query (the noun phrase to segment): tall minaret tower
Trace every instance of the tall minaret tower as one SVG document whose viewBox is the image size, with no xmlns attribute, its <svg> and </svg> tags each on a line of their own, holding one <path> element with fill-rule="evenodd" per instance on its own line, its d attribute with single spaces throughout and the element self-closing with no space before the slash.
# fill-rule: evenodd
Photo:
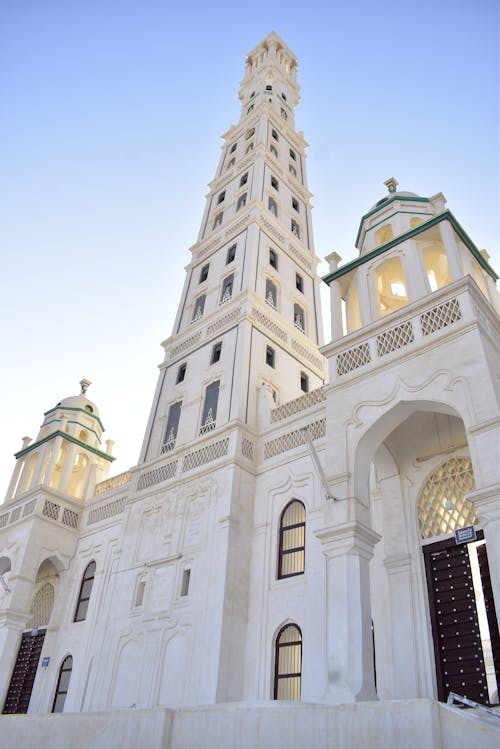
<svg viewBox="0 0 500 749">
<path fill-rule="evenodd" d="M 325 377 L 324 361 L 318 347 L 322 344 L 319 285 L 316 269 L 319 259 L 314 255 L 311 219 L 311 194 L 307 188 L 305 157 L 306 142 L 294 126 L 294 109 L 299 100 L 296 57 L 274 31 L 247 56 L 245 75 L 238 94 L 242 104 L 239 122 L 225 133 L 221 157 L 209 191 L 197 242 L 193 247 L 172 336 L 164 342 L 165 356 L 141 455 L 141 462 L 148 461 L 230 423 L 239 422 L 254 432 L 258 428 L 259 404 L 268 399 L 270 406 L 287 401 L 323 384 Z"/>
</svg>

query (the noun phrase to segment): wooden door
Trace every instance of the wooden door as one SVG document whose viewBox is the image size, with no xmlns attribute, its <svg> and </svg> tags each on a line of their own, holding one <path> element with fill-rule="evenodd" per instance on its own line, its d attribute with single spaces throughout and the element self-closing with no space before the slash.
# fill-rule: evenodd
<svg viewBox="0 0 500 749">
<path fill-rule="evenodd" d="M 33 634 L 29 632 L 23 633 L 21 642 L 3 710 L 3 714 L 22 713 L 27 712 L 41 652 L 46 630 L 35 630 Z"/>
</svg>

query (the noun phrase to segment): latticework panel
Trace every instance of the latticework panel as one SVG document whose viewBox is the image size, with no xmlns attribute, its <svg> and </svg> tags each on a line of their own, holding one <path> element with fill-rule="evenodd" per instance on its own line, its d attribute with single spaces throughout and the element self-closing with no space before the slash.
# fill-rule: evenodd
<svg viewBox="0 0 500 749">
<path fill-rule="evenodd" d="M 47 583 L 41 587 L 34 597 L 30 613 L 32 614 L 28 624 L 30 628 L 34 628 L 47 626 L 49 622 L 53 606 L 55 593 L 54 588 L 50 583 Z"/>
<path fill-rule="evenodd" d="M 67 508 L 63 508 L 62 523 L 68 527 L 77 528 L 79 519 L 79 515 L 78 513 Z"/>
<path fill-rule="evenodd" d="M 174 358 L 181 353 L 194 346 L 200 341 L 202 335 L 202 331 L 199 331 L 175 346 L 171 349 L 170 354 L 170 358 Z"/>
<path fill-rule="evenodd" d="M 124 502 L 123 498 L 119 498 L 91 510 L 89 514 L 87 524 L 90 525 L 94 523 L 117 515 L 123 512 L 124 506 Z"/>
<path fill-rule="evenodd" d="M 264 459 L 268 459 L 305 444 L 306 442 L 304 431 L 299 429 L 280 436 L 264 444 Z M 318 439 L 325 436 L 326 430 L 326 420 L 322 419 L 307 425 L 310 435 L 313 440 Z"/>
<path fill-rule="evenodd" d="M 57 504 L 46 499 L 42 510 L 42 514 L 47 517 L 54 520 L 58 520 L 59 516 L 60 509 L 60 505 Z"/>
<path fill-rule="evenodd" d="M 458 300 L 456 298 L 437 306 L 420 315 L 420 319 L 422 334 L 425 336 L 450 325 L 462 318 L 462 316 Z"/>
<path fill-rule="evenodd" d="M 477 520 L 476 506 L 464 495 L 474 489 L 475 485 L 471 462 L 469 458 L 453 458 L 435 470 L 426 483 L 421 491 L 418 503 L 418 519 L 421 532 L 424 538 L 432 537 L 453 532 L 462 527 L 475 524 Z"/>
<path fill-rule="evenodd" d="M 23 517 L 25 517 L 33 513 L 36 505 L 36 499 L 34 499 L 27 502 L 24 506 L 23 513 Z"/>
<path fill-rule="evenodd" d="M 339 354 L 337 357 L 337 361 L 336 365 L 337 375 L 340 376 L 367 364 L 371 361 L 369 347 L 368 343 L 363 343 L 359 345 Z"/>
<path fill-rule="evenodd" d="M 11 514 L 10 519 L 10 523 L 12 523 L 16 521 L 20 518 L 21 514 L 22 507 L 18 507 L 12 511 Z"/>
<path fill-rule="evenodd" d="M 144 473 L 138 478 L 137 489 L 140 490 L 173 478 L 176 474 L 178 461 L 173 459 L 173 461 Z"/>
<path fill-rule="evenodd" d="M 236 320 L 239 316 L 241 311 L 241 307 L 237 307 L 230 312 L 222 316 L 214 322 L 207 326 L 207 337 L 209 337 Z"/>
<path fill-rule="evenodd" d="M 243 437 L 242 441 L 241 450 L 241 455 L 249 460 L 253 460 L 254 456 L 254 443 L 246 437 Z"/>
<path fill-rule="evenodd" d="M 283 341 L 287 342 L 287 335 L 285 330 L 283 329 L 276 323 L 257 309 L 253 307 L 252 314 L 257 322 L 258 322 L 265 328 L 270 331 L 278 338 Z"/>
<path fill-rule="evenodd" d="M 410 321 L 403 323 L 403 324 L 390 329 L 378 335 L 376 339 L 377 349 L 377 355 L 381 357 L 391 352 L 404 347 L 413 342 L 414 342 L 414 335 L 412 325 Z"/>
<path fill-rule="evenodd" d="M 294 339 L 292 337 L 291 345 L 293 350 L 299 354 L 316 367 L 316 368 L 321 370 L 323 366 L 323 360 L 321 359 L 306 347 Z"/>
<path fill-rule="evenodd" d="M 288 417 L 308 408 L 318 403 L 323 402 L 327 399 L 325 393 L 323 386 L 290 401 L 272 409 L 271 414 L 271 422 L 273 423 Z"/>
<path fill-rule="evenodd" d="M 130 471 L 126 471 L 97 484 L 95 488 L 95 495 L 101 495 L 107 492 L 120 487 L 124 485 L 130 481 L 132 474 Z"/>
<path fill-rule="evenodd" d="M 226 455 L 227 455 L 229 447 L 229 438 L 227 437 L 222 440 L 213 443 L 190 453 L 186 454 L 183 461 L 182 472 L 185 472 L 206 464 Z"/>
<path fill-rule="evenodd" d="M 10 513 L 6 513 L 0 516 L 0 528 L 2 528 L 6 526 L 8 522 L 9 514 Z"/>
</svg>

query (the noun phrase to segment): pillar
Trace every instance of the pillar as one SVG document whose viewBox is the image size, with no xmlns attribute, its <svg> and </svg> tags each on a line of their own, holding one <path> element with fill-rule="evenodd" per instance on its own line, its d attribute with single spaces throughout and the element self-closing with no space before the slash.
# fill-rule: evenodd
<svg viewBox="0 0 500 749">
<path fill-rule="evenodd" d="M 370 593 L 369 565 L 375 544 L 380 540 L 380 535 L 358 521 L 354 521 L 337 526 L 329 526 L 315 533 L 322 544 L 327 563 L 326 595 L 328 684 L 324 699 L 328 703 L 341 703 L 377 699 L 374 680 Z"/>
<path fill-rule="evenodd" d="M 331 328 L 331 340 L 339 340 L 344 334 L 342 319 L 341 294 L 340 283 L 336 280 L 329 282 L 330 294 Z M 333 252 L 325 258 L 329 265 L 329 272 L 333 273 L 337 270 L 341 257 L 335 252 Z"/>
<path fill-rule="evenodd" d="M 445 220 L 443 220 L 438 223 L 441 238 L 446 254 L 451 277 L 452 281 L 461 279 L 464 275 L 459 249 L 457 245 L 453 230 L 450 224 Z"/>
</svg>

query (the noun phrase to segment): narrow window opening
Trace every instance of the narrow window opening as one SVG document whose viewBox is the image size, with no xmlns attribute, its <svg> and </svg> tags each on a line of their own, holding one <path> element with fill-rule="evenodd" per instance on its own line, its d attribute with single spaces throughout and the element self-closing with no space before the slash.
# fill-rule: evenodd
<svg viewBox="0 0 500 749">
<path fill-rule="evenodd" d="M 279 190 L 279 183 L 277 179 L 273 176 L 271 176 L 271 187 L 277 191 Z"/>
<path fill-rule="evenodd" d="M 135 607 L 139 607 L 142 606 L 144 597 L 144 593 L 146 584 L 145 581 L 140 581 L 137 588 L 135 602 Z"/>
<path fill-rule="evenodd" d="M 187 364 L 183 362 L 179 367 L 177 372 L 176 383 L 177 384 L 181 383 L 185 378 L 187 368 Z"/>
<path fill-rule="evenodd" d="M 291 231 L 296 237 L 300 239 L 300 231 L 298 223 L 294 220 L 292 218 L 291 223 Z"/>
<path fill-rule="evenodd" d="M 305 330 L 305 317 L 303 308 L 299 304 L 294 304 L 294 324 L 296 328 L 302 332 L 306 331 Z"/>
<path fill-rule="evenodd" d="M 214 220 L 213 229 L 217 228 L 220 224 L 221 225 L 223 218 L 223 212 L 221 212 L 217 214 Z"/>
<path fill-rule="evenodd" d="M 254 105 L 252 103 L 248 108 L 247 110 L 247 114 L 250 114 L 253 109 L 254 109 Z"/>
<path fill-rule="evenodd" d="M 302 634 L 299 628 L 294 624 L 288 624 L 280 630 L 276 640 L 275 658 L 274 700 L 300 701 L 301 691 Z"/>
<path fill-rule="evenodd" d="M 270 147 L 270 151 L 277 159 L 278 157 L 278 153 L 276 148 L 272 145 Z"/>
<path fill-rule="evenodd" d="M 266 364 L 271 367 L 275 369 L 275 352 L 273 348 L 269 346 L 266 346 Z"/>
<path fill-rule="evenodd" d="M 69 686 L 73 663 L 73 659 L 71 655 L 68 655 L 64 660 L 61 665 L 56 689 L 51 712 L 54 713 L 59 713 L 63 712 L 65 702 Z"/>
<path fill-rule="evenodd" d="M 202 425 L 200 429 L 200 434 L 205 434 L 212 430 L 216 427 L 216 422 L 218 401 L 220 385 L 220 380 L 212 382 L 206 389 L 205 394 L 205 400 L 202 415 Z"/>
<path fill-rule="evenodd" d="M 281 116 L 286 122 L 287 118 L 287 113 L 282 107 L 281 109 Z"/>
<path fill-rule="evenodd" d="M 279 141 L 279 137 L 277 131 L 273 129 L 272 130 L 272 137 L 277 141 Z"/>
<path fill-rule="evenodd" d="M 187 568 L 183 570 L 180 595 L 181 597 L 185 597 L 188 595 L 189 591 L 191 573 L 191 569 Z"/>
<path fill-rule="evenodd" d="M 86 568 L 83 575 L 77 604 L 74 617 L 74 622 L 84 621 L 86 619 L 90 598 L 95 576 L 96 569 L 96 565 L 94 561 L 91 561 Z"/>
<path fill-rule="evenodd" d="M 168 416 L 166 429 L 164 438 L 164 442 L 161 450 L 162 454 L 174 449 L 176 441 L 181 413 L 182 401 L 178 401 L 170 406 Z"/>
<path fill-rule="evenodd" d="M 220 302 L 221 304 L 230 300 L 232 296 L 234 276 L 233 273 L 224 279 L 221 292 Z"/>
<path fill-rule="evenodd" d="M 218 204 L 222 203 L 225 199 L 226 192 L 224 191 L 222 191 L 219 195 L 217 200 L 217 204 Z"/>
<path fill-rule="evenodd" d="M 221 357 L 222 346 L 222 342 L 219 342 L 213 345 L 210 363 L 213 364 L 219 361 Z"/>
<path fill-rule="evenodd" d="M 297 199 L 292 197 L 292 206 L 295 211 L 299 212 L 299 203 Z"/>
<path fill-rule="evenodd" d="M 309 392 L 309 380 L 308 376 L 305 372 L 301 372 L 300 375 L 300 386 L 301 390 L 305 393 Z"/>
<path fill-rule="evenodd" d="M 284 101 L 288 100 L 286 98 L 286 96 L 283 92 L 281 95 L 281 96 Z"/>
<path fill-rule="evenodd" d="M 296 288 L 299 292 L 303 293 L 303 278 L 300 274 L 296 273 Z"/>
<path fill-rule="evenodd" d="M 267 278 L 266 283 L 266 294 L 265 299 L 266 303 L 274 309 L 278 308 L 277 307 L 277 288 L 275 284 Z"/>
<path fill-rule="evenodd" d="M 297 172 L 295 168 L 291 163 L 289 166 L 289 172 L 295 177 L 297 177 Z"/>
<path fill-rule="evenodd" d="M 266 91 L 271 91 L 273 90 L 272 85 L 266 85 Z"/>
<path fill-rule="evenodd" d="M 305 522 L 306 518 L 304 505 L 299 500 L 293 500 L 284 509 L 280 520 L 279 541 L 278 579 L 304 574 L 305 564 Z"/>
<path fill-rule="evenodd" d="M 239 185 L 241 187 L 245 185 L 247 183 L 248 179 L 248 172 L 247 172 L 241 177 Z"/>
<path fill-rule="evenodd" d="M 278 268 L 278 258 L 277 254 L 274 250 L 270 248 L 269 251 L 269 263 L 276 271 Z"/>
<path fill-rule="evenodd" d="M 229 162 L 227 166 L 227 168 L 228 170 L 235 165 L 235 160 L 233 157 Z"/>
<path fill-rule="evenodd" d="M 245 139 L 248 140 L 253 136 L 255 132 L 255 128 L 251 128 L 246 132 Z M 252 106 L 253 108 L 253 105 Z"/>
<path fill-rule="evenodd" d="M 195 322 L 200 319 L 203 315 L 206 296 L 207 295 L 203 294 L 196 299 L 192 318 L 192 322 Z"/>
<path fill-rule="evenodd" d="M 236 252 L 236 244 L 234 244 L 228 249 L 226 259 L 226 265 L 234 261 Z"/>
<path fill-rule="evenodd" d="M 209 271 L 209 264 L 207 264 L 202 267 L 200 272 L 199 283 L 201 283 L 207 280 Z"/>
<path fill-rule="evenodd" d="M 268 207 L 271 213 L 277 218 L 278 216 L 278 207 L 276 202 L 273 198 L 269 197 L 268 202 Z"/>
<path fill-rule="evenodd" d="M 253 142 L 247 146 L 246 151 L 247 154 L 253 150 L 254 146 Z"/>
<path fill-rule="evenodd" d="M 231 154 L 235 152 L 237 147 L 237 143 L 235 143 L 231 146 L 230 151 Z"/>
<path fill-rule="evenodd" d="M 295 161 L 296 161 L 296 156 L 295 152 L 291 149 L 289 151 L 290 158 Z"/>
<path fill-rule="evenodd" d="M 236 211 L 240 210 L 243 207 L 245 207 L 247 199 L 247 193 L 244 193 L 239 197 L 237 202 Z"/>
</svg>

